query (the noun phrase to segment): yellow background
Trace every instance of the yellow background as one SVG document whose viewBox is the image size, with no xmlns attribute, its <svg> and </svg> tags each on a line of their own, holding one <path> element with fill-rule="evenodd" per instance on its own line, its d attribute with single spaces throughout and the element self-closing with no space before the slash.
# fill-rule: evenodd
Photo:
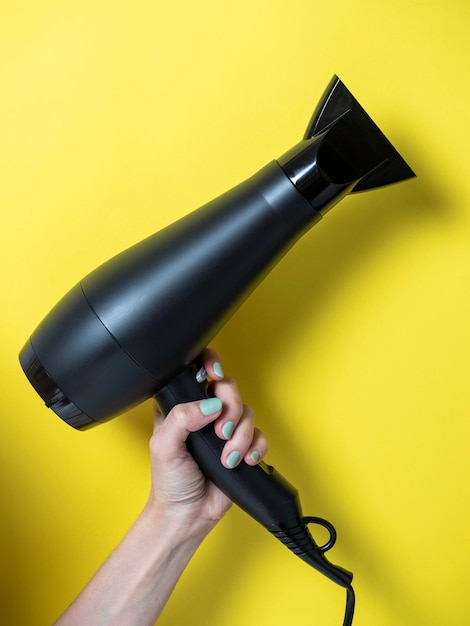
<svg viewBox="0 0 470 626">
<path fill-rule="evenodd" d="M 419 175 L 414 181 L 345 199 L 291 251 L 214 341 L 227 372 L 236 377 L 270 442 L 269 460 L 299 488 L 305 513 L 324 516 L 337 526 L 339 537 L 330 559 L 355 572 L 357 626 L 462 626 L 469 618 L 469 404 L 470 302 L 469 43 L 470 14 L 468 1 L 267 1 L 50 0 L 2 1 L 0 6 L 1 406 L 1 620 L 10 626 L 47 625 L 64 609 L 123 535 L 144 504 L 149 486 L 147 442 L 151 427 L 150 405 L 142 406 L 104 426 L 85 433 L 75 432 L 47 410 L 24 378 L 17 361 L 18 351 L 50 307 L 80 278 L 107 258 L 230 188 L 291 147 L 301 136 L 317 101 L 333 74 L 338 74 Z M 312 624 L 337 626 L 343 622 L 344 591 L 303 564 L 239 510 L 232 510 L 193 559 L 159 623 L 163 626 L 195 623 L 210 626 Z"/>
</svg>

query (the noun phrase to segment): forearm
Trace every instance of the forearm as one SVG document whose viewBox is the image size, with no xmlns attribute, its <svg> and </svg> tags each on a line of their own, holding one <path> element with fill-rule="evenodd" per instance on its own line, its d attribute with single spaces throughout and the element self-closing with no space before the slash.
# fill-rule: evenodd
<svg viewBox="0 0 470 626">
<path fill-rule="evenodd" d="M 164 523 L 151 509 L 146 508 L 119 545 L 79 596 L 55 624 L 55 626 L 106 626 L 152 626 L 157 619 L 183 571 L 205 535 L 201 532 L 191 536 L 173 524 Z"/>
</svg>

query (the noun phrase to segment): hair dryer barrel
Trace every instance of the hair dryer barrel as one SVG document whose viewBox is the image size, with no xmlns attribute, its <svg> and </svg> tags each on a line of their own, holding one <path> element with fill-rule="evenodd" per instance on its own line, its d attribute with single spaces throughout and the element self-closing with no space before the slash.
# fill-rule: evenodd
<svg viewBox="0 0 470 626">
<path fill-rule="evenodd" d="M 313 116 L 304 139 L 276 161 L 269 164 L 248 180 L 208 204 L 118 255 L 91 273 L 56 306 L 36 330 L 20 355 L 21 364 L 31 383 L 48 405 L 69 424 L 81 428 L 107 420 L 156 393 L 198 355 L 228 318 L 292 244 L 342 197 L 348 193 L 404 179 L 414 174 L 339 79 L 334 76 Z"/>
<path fill-rule="evenodd" d="M 71 425 L 81 428 L 106 420 L 153 395 L 177 373 L 198 355 L 227 319 L 291 245 L 320 217 L 286 176 L 277 162 L 273 161 L 248 180 L 196 211 L 116 256 L 91 273 L 61 300 L 37 329 L 20 356 L 21 364 L 31 382 L 49 406 Z"/>
</svg>

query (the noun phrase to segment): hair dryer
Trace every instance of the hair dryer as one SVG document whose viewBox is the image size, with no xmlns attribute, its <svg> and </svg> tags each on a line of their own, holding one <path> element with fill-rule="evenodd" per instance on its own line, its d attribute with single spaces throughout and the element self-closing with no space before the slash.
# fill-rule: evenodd
<svg viewBox="0 0 470 626">
<path fill-rule="evenodd" d="M 105 421 L 150 397 L 155 397 L 165 415 L 177 403 L 207 398 L 208 385 L 197 357 L 234 311 L 289 248 L 345 195 L 414 177 L 414 173 L 339 79 L 335 75 L 315 111 L 303 139 L 280 158 L 268 164 L 251 178 L 199 209 L 112 258 L 83 279 L 48 314 L 23 348 L 19 358 L 24 372 L 45 403 L 73 428 L 82 429 Z M 190 436 L 186 445 L 207 477 L 302 559 L 348 590 L 348 608 L 344 624 L 351 622 L 354 602 L 351 584 L 352 574 L 330 563 L 323 554 L 333 546 L 336 534 L 331 524 L 319 518 L 303 518 L 296 489 L 265 463 L 252 467 L 243 464 L 230 471 L 219 462 L 223 444 L 210 426 Z M 330 539 L 324 546 L 317 546 L 306 525 L 319 523 L 330 531 Z"/>
</svg>

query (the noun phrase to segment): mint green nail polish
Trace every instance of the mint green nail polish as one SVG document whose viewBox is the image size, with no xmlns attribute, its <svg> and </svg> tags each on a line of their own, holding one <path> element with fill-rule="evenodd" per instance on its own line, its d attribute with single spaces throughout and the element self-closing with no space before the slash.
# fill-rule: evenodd
<svg viewBox="0 0 470 626">
<path fill-rule="evenodd" d="M 226 440 L 231 438 L 235 426 L 233 422 L 232 421 L 228 421 L 223 425 L 222 430 L 222 434 Z"/>
<path fill-rule="evenodd" d="M 219 362 L 215 362 L 214 364 L 213 362 L 213 369 L 216 375 L 222 378 L 224 377 L 224 374 L 223 369 L 220 363 Z"/>
<path fill-rule="evenodd" d="M 255 463 L 258 463 L 260 456 L 259 452 L 255 450 L 250 455 L 251 460 Z"/>
<path fill-rule="evenodd" d="M 215 398 L 211 398 L 205 399 L 201 401 L 199 406 L 201 411 L 205 416 L 209 416 L 214 414 L 218 412 L 222 409 L 222 402 L 219 398 L 213 397 Z"/>
<path fill-rule="evenodd" d="M 227 458 L 227 464 L 230 468 L 234 468 L 238 463 L 240 459 L 241 454 L 237 451 L 232 451 Z"/>
</svg>

